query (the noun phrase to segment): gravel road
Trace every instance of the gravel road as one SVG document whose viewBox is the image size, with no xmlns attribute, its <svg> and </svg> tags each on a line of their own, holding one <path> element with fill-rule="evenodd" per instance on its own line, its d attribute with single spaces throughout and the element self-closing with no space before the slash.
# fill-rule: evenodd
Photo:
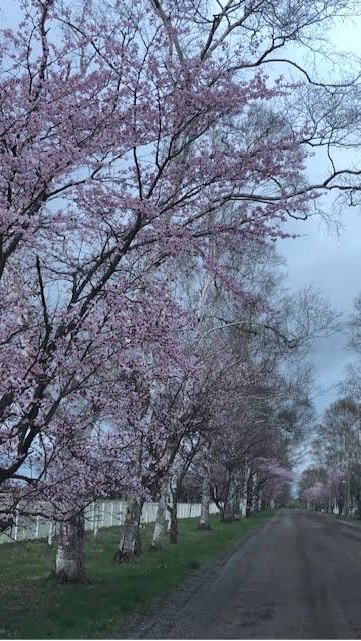
<svg viewBox="0 0 361 641">
<path fill-rule="evenodd" d="M 136 619 L 123 633 L 126 638 L 163 639 L 361 639 L 361 528 L 335 520 L 327 515 L 291 510 L 280 510 L 275 517 L 238 547 L 224 556 L 210 568 L 189 579 L 168 599 L 141 618 Z"/>
</svg>

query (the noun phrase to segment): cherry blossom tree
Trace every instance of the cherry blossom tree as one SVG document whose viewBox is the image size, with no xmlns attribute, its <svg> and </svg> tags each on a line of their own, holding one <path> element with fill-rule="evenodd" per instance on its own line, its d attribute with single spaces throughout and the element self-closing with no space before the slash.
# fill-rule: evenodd
<svg viewBox="0 0 361 641">
<path fill-rule="evenodd" d="M 57 506 L 72 500 L 65 481 L 70 475 L 72 496 L 95 496 L 98 477 L 88 472 L 109 457 L 112 478 L 105 481 L 134 491 L 143 474 L 143 457 L 135 475 L 131 464 L 142 453 L 141 438 L 132 449 L 127 440 L 135 428 L 148 439 L 164 439 L 153 414 L 153 403 L 181 352 L 179 337 L 187 322 L 171 288 L 173 259 L 196 260 L 206 272 L 243 300 L 249 294 L 224 269 L 220 258 L 225 248 L 239 251 L 250 238 L 266 243 L 284 235 L 282 225 L 288 216 L 307 218 L 323 190 L 358 191 L 358 171 L 330 164 L 323 179 L 313 186 L 304 175 L 310 146 L 316 145 L 331 151 L 344 133 L 343 108 L 335 109 L 331 126 L 327 126 L 328 105 L 311 124 L 300 101 L 285 113 L 285 102 L 305 86 L 315 88 L 313 79 L 293 61 L 282 57 L 282 63 L 300 71 L 300 82 L 266 75 L 265 65 L 274 63 L 287 44 L 318 36 L 334 16 L 346 13 L 351 3 L 335 1 L 305 7 L 297 0 L 274 7 L 268 2 L 222 2 L 216 15 L 208 2 L 146 0 L 78 3 L 56 0 L 27 0 L 18 4 L 22 19 L 17 27 L 2 29 L 0 53 L 0 446 L 0 487 L 10 483 L 18 506 L 23 488 L 50 498 L 51 479 Z M 107 430 L 117 412 L 123 412 L 117 449 Z M 332 89 L 342 105 L 350 83 Z M 116 403 L 110 392 L 113 384 L 117 391 Z"/>
<path fill-rule="evenodd" d="M 228 119 L 245 117 L 250 105 L 288 90 L 281 83 L 269 88 L 261 72 L 248 82 L 238 83 L 237 72 L 224 76 L 221 61 L 208 55 L 200 66 L 190 57 L 186 74 L 182 60 L 169 54 L 169 27 L 160 8 L 154 7 L 154 15 L 142 11 L 143 2 L 127 7 L 115 6 L 108 15 L 99 8 L 79 14 L 52 0 L 34 1 L 24 6 L 24 20 L 18 31 L 3 32 L 2 69 L 2 237 L 0 269 L 2 305 L 2 392 L 0 406 L 7 452 L 1 463 L 0 481 L 12 478 L 20 471 L 41 431 L 47 428 L 67 392 L 70 378 L 68 354 L 72 354 L 72 372 L 82 370 L 87 377 L 88 337 L 103 341 L 106 331 L 97 332 L 106 320 L 115 327 L 118 315 L 135 306 L 127 292 L 142 270 L 151 271 L 169 255 L 179 252 L 198 253 L 215 242 L 226 243 L 249 232 L 265 237 L 277 235 L 277 223 L 286 213 L 284 198 L 255 204 L 254 196 L 231 209 L 222 224 L 211 214 L 227 202 L 234 201 L 241 185 L 258 181 L 267 159 L 253 148 L 251 157 L 240 138 L 232 142 L 232 153 L 228 153 L 222 139 L 213 135 Z M 277 149 L 272 145 L 272 163 L 265 172 L 283 183 L 290 170 L 302 172 L 301 140 L 284 133 Z M 53 401 L 45 394 L 63 369 L 65 382 Z M 290 199 L 295 210 L 305 211 L 309 197 L 296 193 Z M 113 306 L 113 319 L 104 301 L 109 295 Z M 118 26 L 122 35 L 119 42 L 113 38 Z M 207 267 L 214 271 L 217 266 L 207 259 Z"/>
</svg>

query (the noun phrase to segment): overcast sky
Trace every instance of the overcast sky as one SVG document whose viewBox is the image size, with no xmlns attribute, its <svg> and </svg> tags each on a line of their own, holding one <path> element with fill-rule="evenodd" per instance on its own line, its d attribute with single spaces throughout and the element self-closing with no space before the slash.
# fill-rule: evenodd
<svg viewBox="0 0 361 641">
<path fill-rule="evenodd" d="M 357 294 L 361 292 L 360 252 L 361 246 L 361 214 L 359 210 L 350 209 L 345 211 L 342 218 L 345 228 L 339 235 L 331 232 L 315 219 L 292 225 L 292 229 L 303 235 L 299 238 L 281 241 L 278 251 L 286 257 L 287 263 L 288 282 L 291 287 L 297 289 L 310 284 L 315 285 L 330 302 L 335 311 L 342 313 L 341 324 L 345 322 L 352 309 L 353 301 Z M 339 393 L 335 387 L 345 373 L 345 366 L 352 361 L 353 356 L 347 348 L 346 327 L 343 331 L 328 338 L 317 341 L 310 356 L 310 360 L 316 369 L 317 389 L 315 393 L 315 405 L 320 413 Z"/>
<path fill-rule="evenodd" d="M 346 320 L 352 309 L 353 301 L 357 294 L 361 293 L 361 208 L 344 207 L 341 219 L 343 228 L 338 234 L 329 230 L 326 226 L 315 219 L 297 223 L 293 222 L 289 229 L 303 236 L 295 240 L 290 239 L 279 243 L 279 252 L 286 257 L 290 288 L 298 288 L 312 283 L 328 298 L 335 310 L 343 313 L 342 320 Z M 352 361 L 353 355 L 346 347 L 346 330 L 336 335 L 318 341 L 309 357 L 317 371 L 317 388 L 315 392 L 315 406 L 321 414 L 323 409 L 339 395 L 336 385 L 344 375 L 346 365 Z M 335 47 L 361 55 L 361 17 L 344 23 L 340 21 L 331 34 Z M 309 173 L 317 173 L 317 159 Z"/>
</svg>

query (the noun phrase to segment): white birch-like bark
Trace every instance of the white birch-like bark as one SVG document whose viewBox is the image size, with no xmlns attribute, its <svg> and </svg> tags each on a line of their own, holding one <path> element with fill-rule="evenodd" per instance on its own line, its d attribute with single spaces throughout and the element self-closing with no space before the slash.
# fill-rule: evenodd
<svg viewBox="0 0 361 641">
<path fill-rule="evenodd" d="M 57 580 L 63 582 L 83 582 L 86 580 L 85 571 L 85 527 L 84 510 L 76 511 L 71 507 L 67 511 L 69 515 L 67 519 L 59 522 L 59 534 L 55 562 L 55 569 L 51 576 Z M 58 389 L 50 389 L 45 392 L 46 397 L 53 401 L 57 401 Z M 97 417 L 92 410 L 93 419 L 83 434 L 85 437 L 90 435 L 93 429 Z M 48 537 L 49 545 L 51 545 L 53 540 L 53 529 L 50 530 Z M 57 410 L 57 414 L 61 417 L 63 411 L 60 405 Z M 58 472 L 60 476 L 62 472 L 62 464 Z M 64 465 L 66 462 L 66 456 L 64 451 Z M 69 452 L 69 458 L 71 458 L 71 452 Z M 63 507 L 67 507 L 65 503 Z"/>
<path fill-rule="evenodd" d="M 203 467 L 202 491 L 201 498 L 201 514 L 198 526 L 199 529 L 210 529 L 210 502 L 211 496 L 210 492 L 211 472 L 211 466 L 209 456 L 209 448 L 208 444 L 205 448 Z"/>
<path fill-rule="evenodd" d="M 49 526 L 47 541 L 49 546 L 52 546 L 54 535 L 54 522 L 55 521 L 51 520 Z"/>
<path fill-rule="evenodd" d="M 177 514 L 177 504 L 178 474 L 174 472 L 171 477 L 170 484 L 170 500 L 167 507 L 170 515 L 170 520 L 168 525 L 169 533 L 169 540 L 171 544 L 176 544 L 178 539 Z"/>
<path fill-rule="evenodd" d="M 125 521 L 122 534 L 120 540 L 119 547 L 115 557 L 119 562 L 131 562 L 135 557 L 141 553 L 140 522 L 144 499 L 137 497 L 133 497 L 129 502 L 127 509 Z"/>
<path fill-rule="evenodd" d="M 169 494 L 169 481 L 166 477 L 161 484 L 159 501 L 158 504 L 155 524 L 154 527 L 152 540 L 151 547 L 154 549 L 161 547 L 165 537 L 167 533 L 167 528 L 168 524 L 167 519 L 167 509 Z"/>
<path fill-rule="evenodd" d="M 253 484 L 252 491 L 253 489 L 252 504 L 252 513 L 256 513 L 258 510 L 258 505 L 257 486 L 258 478 L 257 473 L 254 473 L 253 478 Z"/>
<path fill-rule="evenodd" d="M 81 513 L 74 515 L 68 520 L 60 523 L 59 530 L 59 537 L 56 556 L 54 576 L 58 581 L 65 582 L 83 582 L 85 579 L 85 563 L 84 540 L 84 515 L 82 511 Z"/>
<path fill-rule="evenodd" d="M 251 514 L 252 504 L 253 484 L 251 468 L 246 465 L 245 474 L 245 478 L 244 493 L 246 501 L 246 518 L 250 517 Z"/>
</svg>

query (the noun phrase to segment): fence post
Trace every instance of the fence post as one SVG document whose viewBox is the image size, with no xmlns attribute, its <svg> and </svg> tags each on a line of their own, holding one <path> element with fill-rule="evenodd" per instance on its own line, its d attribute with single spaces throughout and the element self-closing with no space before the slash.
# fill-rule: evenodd
<svg viewBox="0 0 361 641">
<path fill-rule="evenodd" d="M 35 536 L 36 540 L 39 536 L 39 515 L 37 515 L 36 520 Z"/>
<path fill-rule="evenodd" d="M 49 524 L 48 539 L 48 545 L 51 546 L 53 541 L 53 520 L 51 520 Z"/>
<path fill-rule="evenodd" d="M 110 527 L 114 526 L 113 525 L 113 517 L 114 507 L 114 503 L 115 502 L 111 501 L 110 512 Z"/>
<path fill-rule="evenodd" d="M 18 510 L 16 510 L 15 523 L 14 536 L 14 540 L 17 541 L 18 537 L 18 530 L 19 514 Z"/>
</svg>

